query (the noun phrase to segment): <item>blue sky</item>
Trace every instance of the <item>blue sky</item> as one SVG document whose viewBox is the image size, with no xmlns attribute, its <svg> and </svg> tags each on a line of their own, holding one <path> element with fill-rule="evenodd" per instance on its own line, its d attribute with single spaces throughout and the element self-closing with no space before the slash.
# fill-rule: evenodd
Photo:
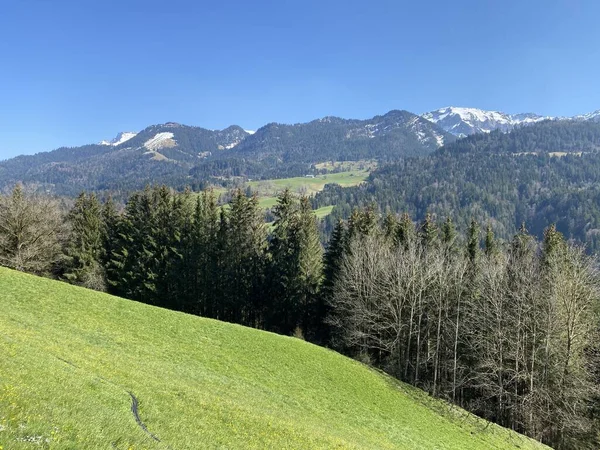
<svg viewBox="0 0 600 450">
<path fill-rule="evenodd" d="M 534 112 L 551 115 L 572 115 L 600 109 L 600 4 L 597 0 L 443 1 L 266 1 L 0 0 L 0 159 L 20 154 L 49 150 L 62 145 L 79 145 L 113 137 L 118 131 L 137 131 L 151 124 L 173 121 L 210 128 L 223 128 L 234 123 L 253 130 L 269 122 L 297 123 L 328 115 L 365 119 L 397 108 L 419 113 L 449 105 L 468 106 L 512 112 Z"/>
</svg>

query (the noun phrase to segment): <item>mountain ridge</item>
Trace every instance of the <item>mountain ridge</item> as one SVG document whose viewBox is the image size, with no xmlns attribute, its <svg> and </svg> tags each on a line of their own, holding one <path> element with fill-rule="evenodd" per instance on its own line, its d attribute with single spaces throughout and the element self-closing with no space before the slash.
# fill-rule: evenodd
<svg viewBox="0 0 600 450">
<path fill-rule="evenodd" d="M 234 177 L 257 178 L 289 176 L 302 176 L 315 170 L 313 164 L 334 160 L 376 159 L 383 161 L 428 154 L 456 138 L 432 123 L 408 111 L 393 110 L 388 113 L 365 120 L 336 118 L 331 116 L 293 125 L 270 123 L 252 133 L 235 124 L 221 130 L 214 130 L 172 122 L 149 126 L 138 132 L 120 133 L 114 140 L 77 147 L 62 147 L 53 151 L 18 157 L 0 162 L 0 189 L 19 182 L 58 194 L 74 195 L 83 190 L 108 191 L 119 190 L 123 192 L 142 188 L 147 184 L 167 184 L 175 188 L 182 188 L 188 185 L 200 187 L 210 179 L 230 179 Z"/>
<path fill-rule="evenodd" d="M 469 107 L 465 107 L 447 106 L 436 110 L 430 111 L 421 115 L 425 119 L 435 123 L 446 131 L 458 137 L 463 137 L 478 133 L 488 133 L 495 130 L 499 130 L 503 132 L 510 132 L 515 128 L 521 126 L 526 126 L 546 120 L 551 120 L 600 121 L 600 110 L 570 117 L 554 116 L 545 116 L 534 113 L 521 113 L 511 114 L 499 111 L 487 110 Z"/>
</svg>

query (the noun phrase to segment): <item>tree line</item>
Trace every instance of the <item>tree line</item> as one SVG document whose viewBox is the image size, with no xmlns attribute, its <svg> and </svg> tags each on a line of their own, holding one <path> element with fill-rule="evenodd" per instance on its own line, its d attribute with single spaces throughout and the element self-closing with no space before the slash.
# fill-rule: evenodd
<svg viewBox="0 0 600 450">
<path fill-rule="evenodd" d="M 220 205 L 212 191 L 177 193 L 165 187 L 148 188 L 132 194 L 123 208 L 109 198 L 102 202 L 93 194 L 82 193 L 69 208 L 48 197 L 27 193 L 18 185 L 10 195 L 0 196 L 0 265 L 51 277 L 150 304 L 304 338 L 362 360 L 428 392 L 451 401 L 483 417 L 559 448 L 598 448 L 600 370 L 598 345 L 600 290 L 597 262 L 580 247 L 569 244 L 553 225 L 547 228 L 540 242 L 523 227 L 508 241 L 497 240 L 490 225 L 484 230 L 472 219 L 462 235 L 450 218 L 438 223 L 430 213 L 417 225 L 408 214 L 382 216 L 372 207 L 354 210 L 347 221 L 336 222 L 325 252 L 320 244 L 318 225 L 308 198 L 297 198 L 288 191 L 281 192 L 272 213 L 275 221 L 266 225 L 257 197 L 238 189 L 227 205 Z"/>
</svg>

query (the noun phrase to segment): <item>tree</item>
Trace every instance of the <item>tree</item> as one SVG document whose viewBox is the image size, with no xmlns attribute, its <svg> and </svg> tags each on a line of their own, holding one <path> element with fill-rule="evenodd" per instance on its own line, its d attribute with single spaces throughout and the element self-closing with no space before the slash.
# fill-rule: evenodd
<svg viewBox="0 0 600 450">
<path fill-rule="evenodd" d="M 58 202 L 49 197 L 25 193 L 21 185 L 16 185 L 10 196 L 0 196 L 0 264 L 18 270 L 42 275 L 50 273 L 60 257 L 61 251 L 61 241 L 64 237 L 64 221 Z"/>
<path fill-rule="evenodd" d="M 88 288 L 102 291 L 106 289 L 104 269 L 101 262 L 103 250 L 104 225 L 101 206 L 95 194 L 87 195 L 81 192 L 67 218 L 70 228 L 70 234 L 65 251 L 64 273 L 63 277 L 71 283 L 80 285 Z"/>
</svg>

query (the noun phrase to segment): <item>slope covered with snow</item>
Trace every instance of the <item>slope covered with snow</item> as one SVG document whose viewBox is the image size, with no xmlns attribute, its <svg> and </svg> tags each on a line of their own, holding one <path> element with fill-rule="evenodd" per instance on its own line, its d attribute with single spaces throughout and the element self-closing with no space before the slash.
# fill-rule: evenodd
<svg viewBox="0 0 600 450">
<path fill-rule="evenodd" d="M 120 132 L 115 138 L 110 141 L 108 141 L 104 140 L 100 142 L 100 145 L 114 146 L 117 146 L 131 139 L 137 135 L 137 133 L 133 132 Z"/>
<path fill-rule="evenodd" d="M 511 114 L 495 111 L 488 111 L 475 108 L 454 107 L 450 106 L 423 114 L 422 117 L 436 124 L 448 132 L 457 136 L 464 136 L 476 133 L 489 132 L 498 129 L 504 132 L 511 131 L 514 127 L 538 122 L 544 120 L 551 120 L 555 117 L 543 116 L 531 113 Z"/>
</svg>

